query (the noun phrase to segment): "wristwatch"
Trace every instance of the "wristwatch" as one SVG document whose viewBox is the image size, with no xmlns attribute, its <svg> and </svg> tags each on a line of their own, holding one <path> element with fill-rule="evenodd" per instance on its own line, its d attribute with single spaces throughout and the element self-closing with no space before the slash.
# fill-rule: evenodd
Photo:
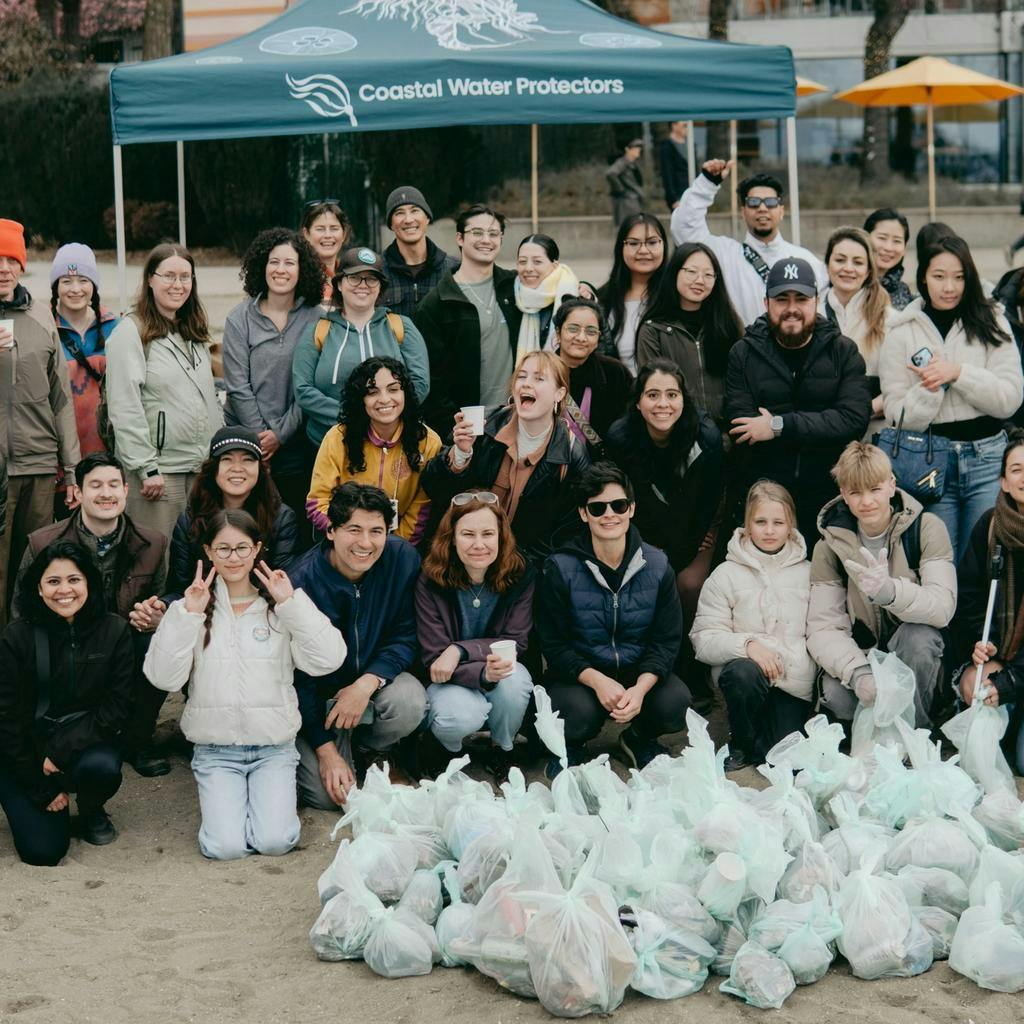
<svg viewBox="0 0 1024 1024">
<path fill-rule="evenodd" d="M 770 425 L 774 435 L 777 437 L 783 432 L 783 419 L 781 415 L 773 415 L 770 420 Z"/>
</svg>

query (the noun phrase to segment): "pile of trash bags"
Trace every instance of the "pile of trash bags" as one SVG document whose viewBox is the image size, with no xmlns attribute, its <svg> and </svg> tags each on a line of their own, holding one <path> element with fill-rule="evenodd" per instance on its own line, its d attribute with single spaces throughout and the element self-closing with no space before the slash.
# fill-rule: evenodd
<svg viewBox="0 0 1024 1024">
<path fill-rule="evenodd" d="M 994 763 L 998 754 L 969 747 L 972 734 L 991 744 L 999 723 L 983 721 L 997 710 L 976 704 L 950 725 L 960 753 L 944 762 L 926 730 L 915 730 L 900 710 L 860 726 L 858 757 L 840 752 L 843 730 L 820 715 L 772 749 L 759 769 L 767 788 L 742 787 L 724 774 L 725 747 L 716 751 L 703 717 L 688 712 L 688 745 L 678 757 L 661 756 L 623 781 L 603 756 L 561 772 L 551 785 L 530 783 L 514 768 L 500 794 L 462 771 L 469 758 L 454 760 L 440 777 L 415 787 L 391 785 L 386 770 L 371 768 L 334 832 L 351 829 L 317 883 L 322 909 L 309 935 L 317 957 L 329 961 L 360 959 L 386 979 L 427 974 L 435 967 L 472 967 L 518 995 L 538 999 L 553 1016 L 576 1017 L 615 1010 L 629 988 L 655 999 L 676 999 L 697 993 L 716 974 L 720 990 L 759 1008 L 780 1008 L 797 986 L 819 982 L 839 954 L 860 979 L 912 977 L 942 959 L 983 988 L 1006 992 L 1024 991 L 1024 811 L 1010 775 Z M 538 732 L 557 756 L 565 756 L 560 723 L 538 687 Z M 879 740 L 865 749 L 869 731 Z"/>
</svg>

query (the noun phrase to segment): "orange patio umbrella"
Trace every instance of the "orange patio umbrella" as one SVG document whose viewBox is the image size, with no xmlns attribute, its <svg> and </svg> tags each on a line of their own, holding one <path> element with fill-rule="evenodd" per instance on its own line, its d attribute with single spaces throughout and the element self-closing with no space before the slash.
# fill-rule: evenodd
<svg viewBox="0 0 1024 1024">
<path fill-rule="evenodd" d="M 939 106 L 965 105 L 1004 100 L 1024 93 L 1024 89 L 1009 83 L 954 64 L 942 58 L 925 56 L 896 69 L 870 79 L 837 95 L 836 99 L 867 107 L 926 105 L 929 200 L 930 220 L 935 221 L 936 211 L 934 143 L 934 107 Z"/>
</svg>

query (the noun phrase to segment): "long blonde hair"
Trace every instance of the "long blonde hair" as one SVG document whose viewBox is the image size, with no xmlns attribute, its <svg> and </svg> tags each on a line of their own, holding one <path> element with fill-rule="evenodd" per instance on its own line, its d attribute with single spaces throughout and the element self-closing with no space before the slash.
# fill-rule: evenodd
<svg viewBox="0 0 1024 1024">
<path fill-rule="evenodd" d="M 782 505 L 786 511 L 790 526 L 790 537 L 796 527 L 797 518 L 794 499 L 787 489 L 773 480 L 763 478 L 756 481 L 750 488 L 746 498 L 744 516 L 744 529 L 748 537 L 752 520 L 758 505 L 767 502 L 776 502 Z"/>
<path fill-rule="evenodd" d="M 867 328 L 864 340 L 864 348 L 871 353 L 880 346 L 884 340 L 886 332 L 886 318 L 890 302 L 888 293 L 882 285 L 873 249 L 867 232 L 853 226 L 846 225 L 836 229 L 829 238 L 825 254 L 826 268 L 834 248 L 841 241 L 848 240 L 862 246 L 866 254 L 868 274 L 860 290 L 865 293 L 864 308 L 864 318 Z"/>
</svg>

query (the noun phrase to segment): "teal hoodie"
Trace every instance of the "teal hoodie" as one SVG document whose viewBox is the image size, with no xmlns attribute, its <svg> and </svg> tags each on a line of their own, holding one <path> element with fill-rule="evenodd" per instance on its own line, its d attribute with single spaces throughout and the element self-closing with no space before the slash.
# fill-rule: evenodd
<svg viewBox="0 0 1024 1024">
<path fill-rule="evenodd" d="M 412 320 L 403 316 L 404 339 L 400 345 L 387 321 L 387 310 L 382 307 L 375 311 L 370 321 L 360 330 L 346 320 L 341 312 L 333 310 L 324 315 L 331 323 L 321 351 L 316 350 L 315 335 L 318 319 L 312 322 L 301 337 L 293 357 L 293 381 L 297 402 L 306 416 L 306 432 L 311 442 L 318 447 L 327 433 L 337 423 L 341 394 L 352 371 L 363 361 L 374 356 L 395 358 L 402 361 L 408 370 L 420 405 L 426 399 L 430 385 L 429 361 L 424 339 Z"/>
</svg>

